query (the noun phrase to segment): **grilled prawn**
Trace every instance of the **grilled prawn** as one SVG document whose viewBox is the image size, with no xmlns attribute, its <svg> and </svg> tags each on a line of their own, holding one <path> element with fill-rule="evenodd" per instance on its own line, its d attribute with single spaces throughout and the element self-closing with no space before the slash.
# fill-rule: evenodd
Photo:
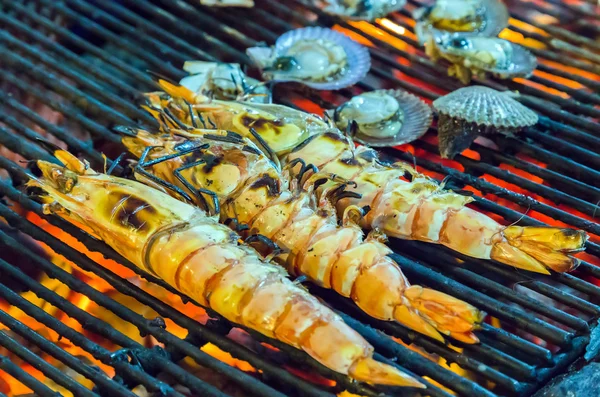
<svg viewBox="0 0 600 397">
<path fill-rule="evenodd" d="M 298 146 L 286 157 L 287 162 L 300 158 L 326 172 L 334 173 L 357 184 L 350 188 L 362 193 L 362 198 L 349 197 L 338 202 L 338 210 L 342 211 L 349 205 L 371 205 L 371 210 L 364 219 L 363 226 L 369 228 L 379 228 L 389 236 L 441 244 L 471 257 L 494 260 L 533 272 L 549 274 L 548 268 L 558 272 L 570 271 L 578 265 L 578 260 L 568 254 L 583 250 L 587 237 L 583 231 L 548 227 L 503 226 L 487 216 L 466 206 L 474 199 L 444 189 L 437 182 L 422 174 L 418 173 L 406 163 L 384 165 L 378 161 L 377 152 L 364 146 L 356 147 L 351 140 L 339 131 L 331 131 L 308 139 Z M 407 173 L 411 175 L 411 182 L 400 178 Z"/>
<path fill-rule="evenodd" d="M 48 195 L 44 196 L 46 213 L 55 213 L 72 222 L 86 226 L 122 255 L 142 269 L 162 279 L 175 288 L 230 320 L 302 350 L 330 369 L 365 382 L 400 386 L 423 387 L 421 383 L 392 366 L 373 360 L 373 347 L 343 322 L 341 318 L 287 278 L 284 270 L 265 261 L 251 248 L 238 244 L 238 235 L 196 207 L 184 203 L 141 183 L 94 172 L 84 163 L 65 151 L 59 150 L 54 154 L 66 167 L 43 161 L 37 161 L 44 177 L 33 177 L 29 184 L 43 189 Z"/>
<path fill-rule="evenodd" d="M 380 241 L 377 233 L 372 233 L 364 240 L 362 229 L 355 222 L 361 215 L 363 209 L 353 206 L 346 207 L 343 217 L 343 226 L 339 226 L 332 202 L 347 195 L 342 184 L 325 193 L 317 205 L 312 192 L 313 185 L 326 181 L 329 175 L 319 173 L 312 175 L 306 189 L 289 187 L 286 178 L 266 155 L 248 139 L 224 131 L 193 129 L 186 131 L 171 130 L 171 135 L 157 136 L 145 131 L 121 128 L 124 133 L 123 144 L 141 160 L 136 169 L 138 178 L 155 185 L 158 181 L 176 188 L 170 191 L 183 199 L 193 200 L 194 192 L 213 193 L 219 198 L 221 221 L 234 220 L 249 227 L 249 234 L 260 235 L 272 240 L 284 251 L 275 258 L 293 274 L 305 276 L 317 284 L 353 299 L 360 308 L 373 317 L 390 321 L 395 320 L 415 330 L 443 341 L 441 333 L 469 343 L 479 341 L 473 332 L 485 315 L 469 304 L 434 290 L 410 285 L 397 264 L 388 255 L 392 251 Z M 199 197 L 201 205 L 210 205 L 204 198 Z"/>
<path fill-rule="evenodd" d="M 580 261 L 569 254 L 584 250 L 587 237 L 584 231 L 567 228 L 504 226 L 485 215 L 466 206 L 472 199 L 444 189 L 435 181 L 416 171 L 406 164 L 381 165 L 376 152 L 366 147 L 357 147 L 337 129 L 328 128 L 325 121 L 289 108 L 286 112 L 293 113 L 295 117 L 278 117 L 278 108 L 261 109 L 232 102 L 219 102 L 213 104 L 183 88 L 160 79 L 159 84 L 167 93 L 160 96 L 155 94 L 148 96 L 149 103 L 158 108 L 176 109 L 181 120 L 189 121 L 190 109 L 201 112 L 205 118 L 213 120 L 217 127 L 228 129 L 248 137 L 252 127 L 270 145 L 274 145 L 282 163 L 300 159 L 319 168 L 323 171 L 337 174 L 356 183 L 356 187 L 348 189 L 362 194 L 362 198 L 348 198 L 338 201 L 339 215 L 350 205 L 368 205 L 372 208 L 361 224 L 366 228 L 378 228 L 389 236 L 442 244 L 454 250 L 475 258 L 492 259 L 518 268 L 545 274 L 551 269 L 557 272 L 566 272 L 575 268 Z M 253 122 L 248 124 L 233 122 L 251 115 Z M 411 183 L 400 179 L 407 171 L 412 175 Z M 292 134 L 287 134 L 295 125 L 298 129 Z M 331 188 L 332 181 L 319 190 Z M 312 120 L 307 125 L 297 120 Z M 279 123 L 286 128 L 274 128 Z"/>
</svg>

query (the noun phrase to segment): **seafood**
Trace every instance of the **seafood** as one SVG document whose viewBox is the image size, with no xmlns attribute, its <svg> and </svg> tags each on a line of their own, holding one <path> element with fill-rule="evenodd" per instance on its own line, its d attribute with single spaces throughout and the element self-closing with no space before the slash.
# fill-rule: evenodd
<svg viewBox="0 0 600 397">
<path fill-rule="evenodd" d="M 254 7 L 254 0 L 200 0 L 200 4 L 207 6 L 226 7 Z"/>
<path fill-rule="evenodd" d="M 468 147 L 478 135 L 495 133 L 512 134 L 527 126 L 535 125 L 539 119 L 536 113 L 510 97 L 510 93 L 501 92 L 482 86 L 471 86 L 461 88 L 445 96 L 439 98 L 433 102 L 433 106 L 439 115 L 438 122 L 438 131 L 440 152 L 443 158 L 452 158 Z"/>
<path fill-rule="evenodd" d="M 46 213 L 54 213 L 72 222 L 83 225 L 129 260 L 145 271 L 156 276 L 203 305 L 209 307 L 229 320 L 304 351 L 326 367 L 365 382 L 403 386 L 424 387 L 420 382 L 392 366 L 374 360 L 372 346 L 353 330 L 336 314 L 287 278 L 285 270 L 264 260 L 252 248 L 238 244 L 239 236 L 197 207 L 184 203 L 142 183 L 95 172 L 68 152 L 58 150 L 53 153 L 66 167 L 43 161 L 36 163 L 44 176 L 38 178 L 31 175 L 30 185 L 39 187 L 48 194 L 44 197 Z"/>
<path fill-rule="evenodd" d="M 333 119 L 338 127 L 343 130 L 354 120 L 357 124 L 356 135 L 352 137 L 357 141 L 375 147 L 400 145 L 415 140 L 424 134 L 430 126 L 432 119 L 431 108 L 417 97 L 404 91 L 398 90 L 376 90 L 356 96 L 333 111 Z"/>
<path fill-rule="evenodd" d="M 212 98 L 226 100 L 246 100 L 250 102 L 263 103 L 269 103 L 271 94 L 268 88 L 263 84 L 256 80 L 245 75 L 238 64 L 197 61 L 186 61 L 183 67 L 190 75 L 181 79 L 180 84 L 194 92 Z"/>
<path fill-rule="evenodd" d="M 195 192 L 209 190 L 217 196 L 220 206 L 221 222 L 247 225 L 247 234 L 253 236 L 258 234 L 272 240 L 283 251 L 274 258 L 292 274 L 306 277 L 313 282 L 352 299 L 364 311 L 375 318 L 399 322 L 408 327 L 442 341 L 442 333 L 471 344 L 479 341 L 473 333 L 485 315 L 469 304 L 434 290 L 415 285 L 411 286 L 396 263 L 388 255 L 392 251 L 382 243 L 377 232 L 372 233 L 364 240 L 362 230 L 354 219 L 361 216 L 363 209 L 351 206 L 345 209 L 340 227 L 332 203 L 348 195 L 343 184 L 325 193 L 317 203 L 312 192 L 313 186 L 335 176 L 317 173 L 302 184 L 304 170 L 288 185 L 288 180 L 272 161 L 249 140 L 226 131 L 191 129 L 187 131 L 172 130 L 171 135 L 157 136 L 144 131 L 120 128 L 125 135 L 123 142 L 129 151 L 140 158 L 136 174 L 141 181 L 149 181 L 147 172 L 160 179 L 152 178 L 151 183 L 161 180 L 174 186 L 171 191 L 177 197 L 182 197 L 178 190 L 185 191 L 190 199 Z M 202 198 L 198 202 L 203 206 L 207 205 Z"/>
<path fill-rule="evenodd" d="M 279 82 L 292 81 L 302 83 L 316 89 L 326 90 L 339 89 L 353 85 L 365 76 L 370 68 L 370 58 L 368 50 L 346 36 L 333 30 L 317 27 L 309 27 L 289 31 L 277 39 L 274 47 L 253 47 L 247 49 L 247 54 L 262 71 L 264 79 Z"/>
<path fill-rule="evenodd" d="M 580 262 L 569 254 L 584 250 L 587 237 L 585 232 L 568 228 L 503 226 L 487 216 L 467 207 L 474 200 L 445 189 L 435 181 L 417 172 L 404 162 L 386 166 L 379 161 L 377 152 L 364 146 L 356 148 L 351 139 L 345 136 L 338 130 L 321 125 L 317 128 L 309 130 L 302 124 L 297 124 L 305 134 L 294 131 L 293 136 L 286 136 L 284 131 L 276 135 L 270 130 L 256 130 L 269 145 L 285 142 L 285 147 L 293 146 L 294 139 L 301 136 L 309 136 L 303 141 L 295 141 L 296 147 L 289 151 L 277 152 L 282 163 L 301 159 L 307 164 L 313 164 L 323 172 L 334 173 L 357 184 L 355 188 L 348 185 L 345 189 L 362 194 L 361 199 L 344 198 L 337 202 L 338 216 L 350 205 L 364 206 L 369 205 L 371 209 L 360 223 L 363 227 L 371 229 L 378 228 L 389 236 L 438 243 L 469 256 L 482 259 L 493 259 L 499 262 L 530 271 L 547 274 L 549 269 L 559 272 L 571 271 Z M 205 117 L 216 119 L 216 127 L 230 130 L 244 136 L 251 136 L 247 126 L 231 123 L 232 116 L 225 115 L 230 104 L 223 102 L 213 115 L 208 107 L 201 104 Z M 172 95 L 181 95 L 194 99 L 189 91 L 161 81 L 162 86 Z M 304 122 L 310 116 L 300 117 L 301 112 L 294 111 L 295 118 L 286 119 L 292 124 L 297 120 Z M 400 179 L 406 172 L 413 176 L 410 182 Z M 273 111 L 268 117 L 276 117 L 276 108 L 269 108 Z M 170 98 L 170 94 L 163 94 L 163 101 Z M 331 187 L 326 184 L 320 187 L 319 191 Z"/>
<path fill-rule="evenodd" d="M 505 5 L 499 0 L 437 0 L 433 6 L 418 9 L 413 13 L 416 20 L 415 31 L 421 43 L 426 43 L 430 35 L 443 32 L 458 33 L 465 35 L 475 35 L 485 37 L 495 37 L 508 26 L 509 14 Z"/>
<path fill-rule="evenodd" d="M 326 131 L 330 128 L 326 122 L 317 116 L 293 109 L 282 105 L 212 100 L 204 96 L 193 93 L 184 87 L 175 85 L 160 78 L 157 83 L 168 93 L 152 93 L 146 94 L 146 105 L 141 106 L 157 119 L 166 132 L 170 128 L 183 128 L 187 125 L 194 125 L 194 118 L 189 116 L 194 113 L 206 116 L 198 121 L 203 122 L 221 129 L 234 131 L 246 137 L 252 137 L 250 129 L 254 129 L 263 139 L 269 143 L 269 147 L 278 155 L 288 152 L 300 142 L 313 135 Z M 174 117 L 165 118 L 162 114 L 163 110 Z M 184 125 L 177 125 L 178 120 Z"/>
<path fill-rule="evenodd" d="M 530 77 L 537 65 L 537 60 L 530 52 L 520 46 L 503 39 L 486 37 L 470 37 L 463 35 L 440 34 L 431 36 L 426 46 L 426 53 L 435 61 L 443 58 L 453 63 L 448 69 L 449 76 L 456 76 L 462 83 L 469 84 L 473 74 L 479 77 L 484 77 L 486 72 L 503 79 L 508 79 L 518 77 Z"/>
<path fill-rule="evenodd" d="M 301 144 L 286 157 L 288 162 L 300 158 L 307 163 L 313 164 L 323 172 L 330 172 L 357 184 L 348 186 L 348 190 L 362 193 L 361 199 L 349 197 L 338 201 L 338 210 L 342 211 L 350 205 L 362 206 L 369 205 L 371 210 L 365 217 L 362 225 L 367 228 L 377 228 L 389 236 L 442 244 L 454 250 L 475 258 L 492 259 L 519 268 L 540 273 L 549 274 L 548 268 L 558 272 L 566 272 L 576 267 L 580 262 L 569 254 L 583 250 L 587 237 L 583 231 L 548 227 L 503 226 L 487 216 L 467 207 L 474 199 L 444 189 L 435 181 L 417 172 L 404 162 L 386 165 L 379 162 L 375 150 L 363 146 L 355 148 L 353 143 L 340 132 L 331 131 L 312 138 Z M 406 172 L 412 176 L 410 182 L 400 179 Z M 325 183 L 320 189 L 332 188 Z"/>
<path fill-rule="evenodd" d="M 362 20 L 373 21 L 378 18 L 381 18 L 393 12 L 398 11 L 405 5 L 406 0 L 323 0 L 316 3 L 327 13 L 341 17 L 342 19 L 357 20 Z"/>
</svg>

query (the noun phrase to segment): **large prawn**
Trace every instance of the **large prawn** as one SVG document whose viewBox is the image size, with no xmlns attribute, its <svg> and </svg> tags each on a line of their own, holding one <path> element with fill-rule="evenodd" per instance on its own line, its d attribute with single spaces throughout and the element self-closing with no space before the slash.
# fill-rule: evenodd
<svg viewBox="0 0 600 397">
<path fill-rule="evenodd" d="M 373 317 L 390 321 L 395 320 L 415 330 L 443 341 L 441 333 L 469 343 L 479 341 L 473 332 L 485 315 L 471 305 L 437 291 L 409 284 L 398 265 L 388 255 L 392 251 L 380 241 L 381 234 L 375 232 L 363 239 L 362 229 L 356 224 L 364 209 L 349 205 L 344 212 L 342 226 L 338 225 L 336 213 L 331 203 L 345 196 L 359 197 L 356 193 L 349 194 L 345 191 L 346 185 L 341 184 L 323 194 L 318 205 L 312 192 L 313 186 L 325 182 L 332 176 L 322 173 L 312 174 L 305 190 L 299 186 L 288 188 L 288 180 L 273 161 L 248 139 L 229 132 L 193 128 L 187 131 L 171 129 L 171 134 L 162 136 L 124 127 L 119 129 L 124 133 L 123 144 L 141 160 L 135 169 L 140 180 L 169 189 L 177 197 L 196 202 L 204 207 L 217 207 L 205 195 L 214 194 L 219 203 L 221 220 L 225 222 L 235 220 L 234 225 L 246 224 L 250 236 L 266 237 L 274 242 L 284 251 L 275 258 L 295 275 L 304 276 L 325 288 L 329 288 L 346 297 L 352 298 L 360 308 Z M 297 179 L 302 180 L 302 174 L 315 171 L 304 169 Z M 291 185 L 299 185 L 295 178 Z"/>
<path fill-rule="evenodd" d="M 59 215 L 71 222 L 85 226 L 118 252 L 143 270 L 158 277 L 201 304 L 209 307 L 229 320 L 303 350 L 326 367 L 359 380 L 371 383 L 401 386 L 424 387 L 420 382 L 392 366 L 374 360 L 372 346 L 346 324 L 340 317 L 286 277 L 286 271 L 264 260 L 252 248 L 238 244 L 239 236 L 197 207 L 185 203 L 139 182 L 98 173 L 68 152 L 58 150 L 53 153 L 66 167 L 43 161 L 37 163 L 44 176 L 31 178 L 30 185 L 44 189 L 45 212 Z"/>
<path fill-rule="evenodd" d="M 434 180 L 417 172 L 407 164 L 401 162 L 385 166 L 379 161 L 377 152 L 364 146 L 356 147 L 351 139 L 335 128 L 327 126 L 326 121 L 314 122 L 316 118 L 288 108 L 283 115 L 293 113 L 294 117 L 277 117 L 277 108 L 260 108 L 252 104 L 208 100 L 182 87 L 160 80 L 159 84 L 168 93 L 161 96 L 151 93 L 147 98 L 151 108 L 179 109 L 173 113 L 188 123 L 190 112 L 199 112 L 218 127 L 231 130 L 244 136 L 251 136 L 251 130 L 255 130 L 269 145 L 274 145 L 281 161 L 288 163 L 300 159 L 317 167 L 322 171 L 332 173 L 356 183 L 347 190 L 361 193 L 361 198 L 346 198 L 337 202 L 340 216 L 348 206 L 370 206 L 371 210 L 362 221 L 362 226 L 369 229 L 378 228 L 388 236 L 441 244 L 466 255 L 482 259 L 490 259 L 519 268 L 549 275 L 549 269 L 559 272 L 566 272 L 575 268 L 579 262 L 572 254 L 583 250 L 587 239 L 586 232 L 570 228 L 503 226 L 491 218 L 466 206 L 474 200 L 445 189 Z M 246 125 L 237 121 L 243 118 L 250 113 L 254 122 Z M 320 191 L 331 188 L 334 180 L 320 187 Z M 287 135 L 294 124 L 300 131 Z M 310 129 L 298 120 L 310 120 Z M 400 178 L 407 173 L 411 175 L 410 182 Z M 263 122 L 263 117 L 271 122 Z"/>
</svg>

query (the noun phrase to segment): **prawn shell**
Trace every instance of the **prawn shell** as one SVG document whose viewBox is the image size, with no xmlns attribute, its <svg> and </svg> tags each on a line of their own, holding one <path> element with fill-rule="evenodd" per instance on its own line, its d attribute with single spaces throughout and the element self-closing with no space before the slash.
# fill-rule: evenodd
<svg viewBox="0 0 600 397">
<path fill-rule="evenodd" d="M 447 115 L 453 118 L 485 126 L 491 126 L 498 130 L 516 130 L 528 126 L 535 125 L 538 121 L 538 115 L 534 112 L 511 97 L 508 93 L 500 92 L 488 87 L 480 86 L 471 86 L 461 88 L 435 100 L 432 105 L 438 113 Z"/>
<path fill-rule="evenodd" d="M 359 128 L 353 138 L 356 141 L 372 147 L 389 147 L 404 144 L 416 140 L 425 134 L 430 126 L 433 118 L 431 108 L 418 97 L 402 90 L 378 90 L 373 92 L 390 95 L 397 100 L 401 110 L 404 114 L 404 120 L 401 127 L 394 136 L 389 137 L 379 138 L 361 133 Z M 338 112 L 343 105 L 340 105 L 333 114 L 333 118 L 336 122 L 341 130 L 345 130 L 346 126 L 339 124 L 339 117 Z"/>
<path fill-rule="evenodd" d="M 194 92 L 198 93 L 207 94 L 203 89 L 208 88 L 216 82 L 211 81 L 211 74 L 219 67 L 226 65 L 233 69 L 238 68 L 248 87 L 256 86 L 261 82 L 246 75 L 241 69 L 239 64 L 229 64 L 218 62 L 194 61 L 185 61 L 183 69 L 189 74 L 180 80 L 179 84 Z M 258 95 L 250 97 L 246 102 L 259 103 L 270 103 L 271 94 L 267 86 L 259 86 L 251 92 Z M 215 99 L 226 100 L 237 100 L 236 96 L 227 94 L 222 90 L 215 90 L 210 96 Z M 233 85 L 234 81 L 228 78 L 227 82 Z"/>
<path fill-rule="evenodd" d="M 430 35 L 436 35 L 445 32 L 458 35 L 471 36 L 496 37 L 508 26 L 510 16 L 506 6 L 501 0 L 480 0 L 480 6 L 484 9 L 483 17 L 485 21 L 482 27 L 476 31 L 468 32 L 458 32 L 444 31 L 433 27 L 425 17 L 426 13 L 426 9 L 422 8 L 418 9 L 413 12 L 413 17 L 417 22 L 415 26 L 415 33 L 420 43 L 423 44 L 428 40 Z"/>
<path fill-rule="evenodd" d="M 308 27 L 289 31 L 278 38 L 274 46 L 270 48 L 262 47 L 252 47 L 247 49 L 246 52 L 253 62 L 261 69 L 267 66 L 270 59 L 280 56 L 284 56 L 291 47 L 296 43 L 302 40 L 316 40 L 320 39 L 330 41 L 340 46 L 345 50 L 347 65 L 343 74 L 339 76 L 337 76 L 335 80 L 323 82 L 316 82 L 283 76 L 272 79 L 271 81 L 278 82 L 297 82 L 318 90 L 336 90 L 351 86 L 364 78 L 370 69 L 371 65 L 371 60 L 368 50 L 363 46 L 346 36 L 330 29 L 318 27 Z"/>
<path fill-rule="evenodd" d="M 365 21 L 372 22 L 378 18 L 382 18 L 391 13 L 399 11 L 406 5 L 406 0 L 399 0 L 392 6 L 386 9 L 382 12 L 381 10 L 375 11 L 371 11 L 361 14 L 349 15 L 345 10 L 344 5 L 331 5 L 327 0 L 318 2 L 317 7 L 323 11 L 326 14 L 339 17 L 343 20 L 360 21 Z"/>
</svg>

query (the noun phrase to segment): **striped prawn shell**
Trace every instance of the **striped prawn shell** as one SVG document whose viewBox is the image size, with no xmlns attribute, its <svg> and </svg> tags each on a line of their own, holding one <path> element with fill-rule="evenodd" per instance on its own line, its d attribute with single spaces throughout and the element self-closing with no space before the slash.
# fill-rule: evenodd
<svg viewBox="0 0 600 397">
<path fill-rule="evenodd" d="M 233 322 L 303 350 L 326 367 L 359 380 L 399 386 L 424 387 L 420 382 L 392 366 L 373 360 L 373 347 L 351 328 L 334 312 L 287 278 L 285 270 L 266 261 L 254 249 L 238 244 L 239 236 L 196 207 L 186 204 L 142 183 L 94 172 L 71 155 L 61 151 L 60 158 L 70 165 L 69 169 L 44 161 L 37 162 L 44 176 L 30 180 L 30 184 L 43 189 L 47 194 L 45 212 L 59 214 L 68 220 L 88 227 L 106 243 L 141 269 L 160 278 L 173 287 Z"/>
</svg>

